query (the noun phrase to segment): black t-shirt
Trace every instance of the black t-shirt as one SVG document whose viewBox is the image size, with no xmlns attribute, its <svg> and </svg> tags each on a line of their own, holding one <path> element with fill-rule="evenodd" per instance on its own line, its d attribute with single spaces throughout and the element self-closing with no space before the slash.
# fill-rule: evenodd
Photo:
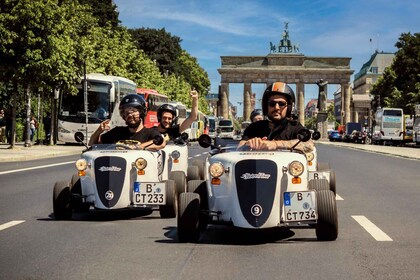
<svg viewBox="0 0 420 280">
<path fill-rule="evenodd" d="M 152 140 L 157 135 L 161 135 L 158 131 L 151 128 L 147 128 L 143 127 L 139 132 L 133 133 L 130 132 L 128 127 L 124 126 L 118 126 L 105 133 L 101 135 L 101 143 L 106 144 L 110 144 L 125 140 L 134 140 L 138 141 L 142 143 Z"/>
<path fill-rule="evenodd" d="M 263 120 L 252 123 L 246 128 L 243 134 L 242 140 L 246 140 L 251 139 L 257 137 L 261 138 L 265 137 L 269 140 L 288 140 L 297 139 L 297 134 L 300 130 L 304 128 L 299 122 L 292 120 L 288 120 L 284 119 L 278 126 L 271 129 L 271 126 L 274 124 L 268 120 Z"/>
<path fill-rule="evenodd" d="M 171 140 L 172 140 L 180 136 L 180 125 L 175 125 L 175 126 L 168 128 L 165 133 L 164 131 L 162 134 L 167 134 Z M 157 132 L 158 130 L 158 126 L 156 126 L 152 128 L 156 130 Z"/>
</svg>

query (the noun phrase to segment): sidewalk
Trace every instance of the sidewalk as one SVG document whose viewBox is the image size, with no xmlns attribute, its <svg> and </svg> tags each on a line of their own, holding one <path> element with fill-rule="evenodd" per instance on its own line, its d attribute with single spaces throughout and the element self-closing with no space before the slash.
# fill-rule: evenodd
<svg viewBox="0 0 420 280">
<path fill-rule="evenodd" d="M 387 154 L 401 157 L 406 158 L 420 160 L 420 147 L 410 146 L 399 147 L 397 146 L 384 146 L 365 144 L 348 143 L 342 142 L 331 142 L 327 140 L 320 140 L 315 142 L 316 144 L 327 145 L 331 145 L 348 148 L 353 149 L 363 150 L 376 153 Z"/>
<path fill-rule="evenodd" d="M 24 143 L 21 142 L 16 144 L 14 149 L 9 149 L 9 144 L 0 144 L 0 162 L 11 162 L 32 160 L 53 157 L 72 155 L 80 155 L 85 148 L 84 146 L 74 145 L 68 145 L 60 144 L 51 146 L 45 145 L 34 145 L 30 147 L 24 147 Z M 420 147 L 406 147 L 384 146 L 336 142 L 322 141 L 315 141 L 316 145 L 331 145 L 353 149 L 365 150 L 372 152 L 392 155 L 411 159 L 420 160 Z"/>
<path fill-rule="evenodd" d="M 49 146 L 50 145 L 33 145 L 30 147 L 25 147 L 23 142 L 15 143 L 15 147 L 13 149 L 9 149 L 10 145 L 8 144 L 0 144 L 0 162 L 11 162 L 32 160 L 46 158 L 81 154 L 85 147 L 78 145 L 67 145 L 61 144 Z"/>
</svg>

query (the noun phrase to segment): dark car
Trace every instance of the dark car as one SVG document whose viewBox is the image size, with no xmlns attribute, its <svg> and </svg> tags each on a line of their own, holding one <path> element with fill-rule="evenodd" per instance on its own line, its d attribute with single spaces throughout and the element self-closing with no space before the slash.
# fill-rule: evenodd
<svg viewBox="0 0 420 280">
<path fill-rule="evenodd" d="M 329 132 L 329 140 L 332 142 L 336 141 L 341 142 L 342 140 L 342 135 L 336 130 Z"/>
</svg>

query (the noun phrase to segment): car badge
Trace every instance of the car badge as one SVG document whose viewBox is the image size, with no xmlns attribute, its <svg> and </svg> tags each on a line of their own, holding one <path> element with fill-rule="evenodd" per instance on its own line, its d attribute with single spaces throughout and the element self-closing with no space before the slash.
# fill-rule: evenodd
<svg viewBox="0 0 420 280">
<path fill-rule="evenodd" d="M 114 197 L 114 193 L 111 191 L 107 191 L 105 194 L 105 198 L 109 201 L 113 199 Z"/>
</svg>

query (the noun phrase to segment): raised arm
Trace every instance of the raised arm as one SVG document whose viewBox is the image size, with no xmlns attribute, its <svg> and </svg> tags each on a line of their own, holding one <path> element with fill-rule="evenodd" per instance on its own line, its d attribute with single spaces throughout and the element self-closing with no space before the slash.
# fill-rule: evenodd
<svg viewBox="0 0 420 280">
<path fill-rule="evenodd" d="M 180 126 L 180 133 L 184 131 L 190 127 L 193 122 L 197 119 L 198 111 L 198 94 L 196 90 L 192 90 L 190 93 L 190 95 L 192 98 L 192 105 L 191 112 L 188 118 L 186 118 Z"/>
<path fill-rule="evenodd" d="M 101 123 L 96 131 L 91 135 L 88 145 L 91 146 L 95 144 L 100 143 L 100 135 L 105 131 L 109 130 L 110 128 L 109 124 L 110 122 L 109 118 Z"/>
</svg>

